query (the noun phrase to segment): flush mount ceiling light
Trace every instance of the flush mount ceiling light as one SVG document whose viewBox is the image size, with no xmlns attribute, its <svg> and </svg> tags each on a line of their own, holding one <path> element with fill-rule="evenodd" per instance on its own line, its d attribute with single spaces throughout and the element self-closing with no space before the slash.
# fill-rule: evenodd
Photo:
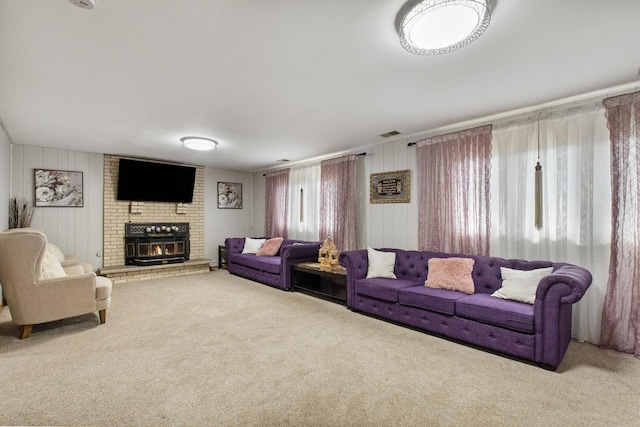
<svg viewBox="0 0 640 427">
<path fill-rule="evenodd" d="M 420 55 L 437 55 L 453 51 L 470 43 L 479 37 L 488 27 L 491 15 L 490 6 L 490 0 L 423 0 L 409 2 L 403 9 L 399 26 L 400 44 L 409 52 Z"/>
<path fill-rule="evenodd" d="M 180 139 L 183 143 L 184 147 L 194 150 L 201 151 L 208 151 L 212 150 L 216 148 L 218 144 L 218 142 L 212 139 L 200 137 L 184 137 Z"/>
</svg>

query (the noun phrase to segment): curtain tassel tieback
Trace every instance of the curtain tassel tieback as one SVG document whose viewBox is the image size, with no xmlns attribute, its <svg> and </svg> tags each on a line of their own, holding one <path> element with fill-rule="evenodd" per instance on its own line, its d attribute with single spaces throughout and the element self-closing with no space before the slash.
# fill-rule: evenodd
<svg viewBox="0 0 640 427">
<path fill-rule="evenodd" d="M 534 190 L 535 192 L 535 226 L 537 230 L 541 230 L 543 222 L 542 209 L 542 167 L 539 161 L 538 161 L 535 167 L 535 186 Z"/>
</svg>

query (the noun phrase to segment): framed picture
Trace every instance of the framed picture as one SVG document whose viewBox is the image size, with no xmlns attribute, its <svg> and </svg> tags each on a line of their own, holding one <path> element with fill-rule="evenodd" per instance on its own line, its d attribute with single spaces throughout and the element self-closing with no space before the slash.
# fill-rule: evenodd
<svg viewBox="0 0 640 427">
<path fill-rule="evenodd" d="M 218 208 L 223 209 L 242 209 L 242 183 L 217 182 L 217 192 Z"/>
<path fill-rule="evenodd" d="M 370 174 L 370 203 L 374 204 L 383 203 L 410 203 L 410 170 L 398 171 Z"/>
<path fill-rule="evenodd" d="M 83 172 L 68 171 L 44 169 L 34 169 L 35 197 L 35 207 L 83 207 Z"/>
</svg>

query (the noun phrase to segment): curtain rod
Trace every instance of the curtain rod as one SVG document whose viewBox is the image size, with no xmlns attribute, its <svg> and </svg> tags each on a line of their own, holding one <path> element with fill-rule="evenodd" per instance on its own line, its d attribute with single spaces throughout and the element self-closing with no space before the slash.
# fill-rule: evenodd
<svg viewBox="0 0 640 427">
<path fill-rule="evenodd" d="M 640 81 L 636 81 L 600 90 L 590 92 L 578 95 L 559 99 L 552 101 L 518 109 L 503 112 L 463 122 L 454 123 L 430 130 L 404 136 L 404 138 L 417 140 L 413 142 L 408 143 L 408 147 L 415 145 L 417 141 L 426 138 L 484 125 L 491 124 L 495 125 L 513 120 L 531 116 L 535 116 L 540 113 L 550 113 L 567 109 L 586 105 L 590 103 L 596 103 L 613 96 L 621 95 L 630 91 L 636 91 L 640 90 Z"/>
<path fill-rule="evenodd" d="M 364 152 L 360 153 L 354 155 L 356 156 L 366 156 L 367 154 L 367 152 Z M 267 175 L 267 173 L 265 173 L 261 175 L 263 176 L 263 177 Z M 274 172 L 276 172 L 275 170 Z"/>
</svg>

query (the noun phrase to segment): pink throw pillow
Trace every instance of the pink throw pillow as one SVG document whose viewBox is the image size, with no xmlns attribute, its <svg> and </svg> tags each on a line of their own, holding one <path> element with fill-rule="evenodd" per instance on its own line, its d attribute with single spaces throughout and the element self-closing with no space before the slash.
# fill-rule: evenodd
<svg viewBox="0 0 640 427">
<path fill-rule="evenodd" d="M 283 237 L 278 237 L 276 238 L 268 239 L 260 249 L 256 253 L 257 256 L 275 256 L 278 251 L 283 241 Z"/>
<path fill-rule="evenodd" d="M 460 258 L 452 257 L 450 258 L 431 258 L 428 262 L 428 276 L 424 286 L 435 288 L 444 289 L 462 292 L 466 294 L 474 294 L 474 283 L 472 277 L 473 268 L 475 261 L 471 258 Z"/>
</svg>

